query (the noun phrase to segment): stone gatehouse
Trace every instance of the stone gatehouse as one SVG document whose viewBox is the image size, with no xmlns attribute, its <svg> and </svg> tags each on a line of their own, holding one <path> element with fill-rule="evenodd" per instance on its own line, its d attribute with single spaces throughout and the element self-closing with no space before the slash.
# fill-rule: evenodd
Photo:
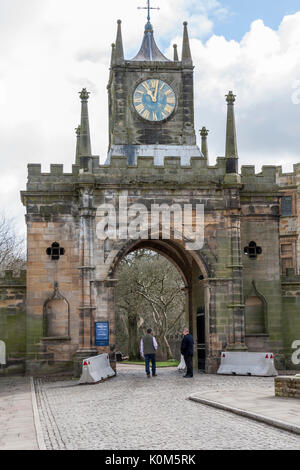
<svg viewBox="0 0 300 470">
<path fill-rule="evenodd" d="M 176 45 L 173 60 L 166 59 L 155 43 L 152 25 L 147 23 L 141 48 L 132 60 L 125 60 L 119 20 L 116 41 L 113 45 L 108 89 L 109 105 L 109 150 L 105 165 L 99 165 L 99 157 L 92 155 L 89 126 L 88 107 L 89 94 L 85 88 L 81 93 L 81 122 L 77 130 L 77 148 L 72 173 L 64 173 L 62 165 L 52 164 L 49 173 L 41 173 L 41 165 L 29 164 L 27 188 L 20 195 L 26 208 L 27 248 L 26 312 L 23 356 L 27 373 L 38 374 L 71 370 L 85 357 L 108 351 L 113 367 L 115 363 L 116 342 L 114 297 L 118 263 L 129 253 L 140 248 L 154 249 L 176 265 L 184 280 L 186 295 L 186 319 L 193 335 L 202 338 L 197 351 L 203 368 L 212 374 L 217 371 L 222 350 L 253 351 L 271 351 L 275 353 L 277 367 L 281 370 L 300 368 L 291 362 L 292 343 L 300 338 L 300 192 L 300 165 L 296 165 L 294 173 L 285 176 L 279 168 L 265 165 L 257 175 L 254 166 L 243 166 L 239 172 L 237 142 L 234 109 L 236 97 L 231 90 L 227 95 L 227 120 L 225 156 L 217 158 L 216 166 L 209 166 L 206 127 L 201 129 L 201 149 L 197 146 L 194 126 L 193 65 L 187 27 L 184 22 L 182 55 L 180 61 Z M 204 243 L 201 249 L 186 250 L 187 239 L 178 237 L 173 225 L 170 238 L 164 238 L 160 224 L 154 236 L 146 231 L 137 239 L 103 240 L 97 236 L 97 228 L 104 218 L 97 209 L 104 204 L 111 204 L 119 216 L 121 196 L 127 198 L 129 204 L 141 204 L 148 208 L 155 204 L 204 206 Z M 0 321 L 6 315 L 8 305 L 15 303 L 11 288 L 7 294 L 7 275 L 13 285 L 12 275 L 8 273 L 0 281 Z M 108 322 L 109 343 L 101 346 L 95 339 L 95 325 Z M 9 348 L 11 361 L 19 351 Z M 288 212 L 289 204 L 292 196 L 292 214 Z"/>
</svg>

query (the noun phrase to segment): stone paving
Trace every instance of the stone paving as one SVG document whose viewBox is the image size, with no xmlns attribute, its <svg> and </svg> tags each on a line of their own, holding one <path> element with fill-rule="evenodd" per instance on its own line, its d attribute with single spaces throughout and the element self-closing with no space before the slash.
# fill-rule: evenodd
<svg viewBox="0 0 300 470">
<path fill-rule="evenodd" d="M 13 377 L 9 378 L 0 378 L 0 450 L 39 450 L 34 419 L 30 381 L 30 377 Z"/>
<path fill-rule="evenodd" d="M 300 450 L 300 436 L 220 410 L 196 403 L 186 399 L 193 393 L 204 393 L 213 390 L 231 390 L 238 395 L 239 390 L 255 390 L 274 394 L 274 378 L 236 377 L 198 374 L 192 379 L 183 379 L 181 373 L 172 368 L 158 370 L 158 377 L 149 379 L 145 377 L 143 367 L 137 366 L 119 365 L 117 377 L 100 384 L 78 386 L 76 381 L 52 382 L 40 379 L 36 381 L 37 398 L 44 437 L 47 449 L 105 449 L 110 450 L 129 449 L 159 449 L 182 450 L 205 449 L 287 449 Z"/>
</svg>

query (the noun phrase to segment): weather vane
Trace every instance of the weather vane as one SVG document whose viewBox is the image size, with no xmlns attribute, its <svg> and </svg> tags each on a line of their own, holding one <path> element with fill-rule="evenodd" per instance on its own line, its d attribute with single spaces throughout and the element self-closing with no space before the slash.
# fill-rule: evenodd
<svg viewBox="0 0 300 470">
<path fill-rule="evenodd" d="M 147 0 L 147 7 L 138 7 L 138 9 L 143 9 L 148 10 L 148 15 L 147 17 L 149 23 L 150 21 L 150 10 L 160 10 L 160 8 L 158 7 L 151 7 L 150 4 L 150 0 Z"/>
</svg>

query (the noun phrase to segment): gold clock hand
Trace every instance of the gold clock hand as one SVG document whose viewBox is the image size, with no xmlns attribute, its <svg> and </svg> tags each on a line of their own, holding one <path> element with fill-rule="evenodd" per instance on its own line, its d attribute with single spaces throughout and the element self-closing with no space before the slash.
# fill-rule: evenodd
<svg viewBox="0 0 300 470">
<path fill-rule="evenodd" d="M 147 93 L 151 98 L 154 103 L 154 98 L 151 90 L 149 89 L 148 88 Z"/>
<path fill-rule="evenodd" d="M 154 101 L 154 98 L 152 92 L 149 87 L 147 83 L 148 82 L 144 82 L 143 85 L 145 89 L 147 94 L 151 97 L 152 101 Z"/>
<path fill-rule="evenodd" d="M 157 101 L 157 97 L 158 91 L 159 82 L 157 79 L 156 84 L 155 93 L 154 97 L 153 102 L 156 102 Z"/>
</svg>

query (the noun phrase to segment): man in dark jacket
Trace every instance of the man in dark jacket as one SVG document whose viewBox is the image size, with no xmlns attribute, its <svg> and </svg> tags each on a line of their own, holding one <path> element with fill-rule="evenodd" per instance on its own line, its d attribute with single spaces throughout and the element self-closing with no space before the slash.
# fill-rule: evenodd
<svg viewBox="0 0 300 470">
<path fill-rule="evenodd" d="M 186 375 L 183 376 L 186 378 L 192 378 L 193 376 L 193 359 L 194 345 L 194 341 L 192 336 L 187 328 L 185 328 L 183 332 L 184 337 L 182 341 L 181 348 L 181 353 L 184 357 L 185 362 L 187 368 Z"/>
</svg>

